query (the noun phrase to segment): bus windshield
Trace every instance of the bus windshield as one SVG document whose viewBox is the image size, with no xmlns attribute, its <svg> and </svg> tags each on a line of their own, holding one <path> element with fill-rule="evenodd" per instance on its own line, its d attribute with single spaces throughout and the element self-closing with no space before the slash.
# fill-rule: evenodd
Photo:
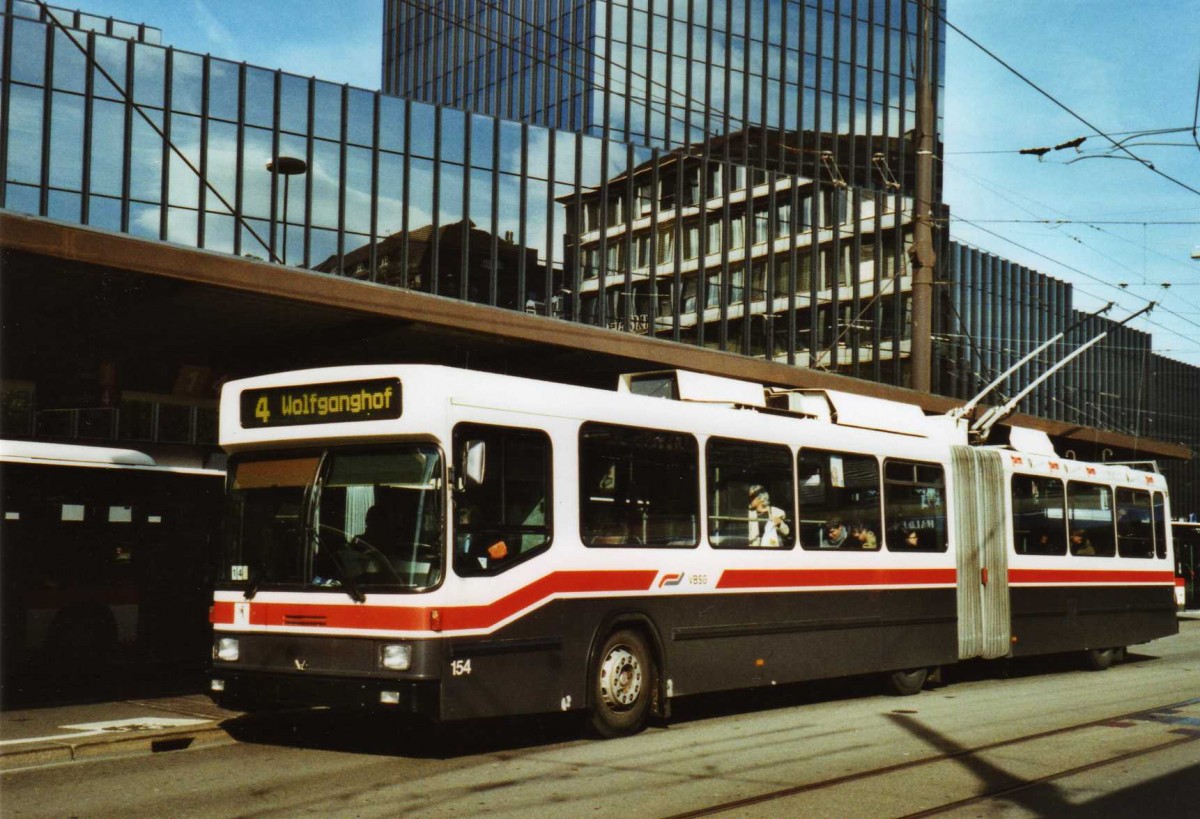
<svg viewBox="0 0 1200 819">
<path fill-rule="evenodd" d="M 365 591 L 411 591 L 432 588 L 440 582 L 443 569 L 443 473 L 439 450 L 429 445 L 407 445 L 367 451 L 349 449 L 284 457 L 256 456 L 232 463 L 229 486 L 231 502 L 224 581 L 252 596 L 262 587 L 322 588 L 344 592 L 359 601 Z"/>
</svg>

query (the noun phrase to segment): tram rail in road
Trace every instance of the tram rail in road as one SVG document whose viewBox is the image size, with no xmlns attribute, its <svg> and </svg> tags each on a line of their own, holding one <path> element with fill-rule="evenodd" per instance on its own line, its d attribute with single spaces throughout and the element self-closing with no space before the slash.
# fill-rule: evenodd
<svg viewBox="0 0 1200 819">
<path fill-rule="evenodd" d="M 667 726 L 614 742 L 580 741 L 579 722 L 563 717 L 479 723 L 437 742 L 427 733 L 352 712 L 302 711 L 229 720 L 197 696 L 76 705 L 5 713 L 4 740 L 53 734 L 53 727 L 116 719 L 217 717 L 211 725 L 225 737 L 221 745 L 175 753 L 138 752 L 119 740 L 131 732 L 110 732 L 77 740 L 113 743 L 3 771 L 5 811 L 23 815 L 115 815 L 136 805 L 143 815 L 220 816 L 279 814 L 455 816 L 478 809 L 505 816 L 623 815 L 629 802 L 612 794 L 635 794 L 643 816 L 953 815 L 1124 815 L 1185 816 L 1199 794 L 1200 699 L 1195 699 L 1195 675 L 1200 669 L 1200 626 L 1191 622 L 1184 632 L 1102 674 L 1084 673 L 1069 658 L 1015 663 L 1004 679 L 967 674 L 912 699 L 878 697 L 870 680 L 764 691 L 749 705 L 734 695 L 691 700 Z M 30 717 L 9 731 L 12 717 Z"/>
<path fill-rule="evenodd" d="M 826 804 L 854 805 L 861 815 L 890 815 L 910 819 L 935 815 L 1001 798 L 1020 804 L 1022 792 L 1059 780 L 1148 755 L 1166 752 L 1200 740 L 1200 697 L 1153 708 L 1097 719 L 971 747 L 963 747 L 925 727 L 910 709 L 896 709 L 889 716 L 892 721 L 939 751 L 930 756 L 786 788 L 677 814 L 669 819 L 689 819 L 766 807 L 781 815 L 820 815 L 820 809 L 805 800 L 822 792 L 819 799 Z M 904 789 L 888 787 L 888 781 L 921 768 L 938 769 L 923 777 L 904 776 Z M 1045 763 L 1056 758 L 1060 767 L 1045 773 Z M 878 802 L 879 813 L 866 806 Z M 880 794 L 886 794 L 887 804 L 879 803 Z M 1065 802 L 1060 805 L 1064 812 L 1073 806 Z M 980 780 L 986 789 L 979 793 Z"/>
</svg>

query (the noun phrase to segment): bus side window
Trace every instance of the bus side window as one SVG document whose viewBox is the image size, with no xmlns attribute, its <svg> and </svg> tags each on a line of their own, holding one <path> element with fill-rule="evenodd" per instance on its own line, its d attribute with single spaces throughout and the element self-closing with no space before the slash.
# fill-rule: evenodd
<svg viewBox="0 0 1200 819">
<path fill-rule="evenodd" d="M 687 548 L 696 547 L 699 537 L 699 484 L 698 445 L 694 436 L 675 432 L 619 426 L 589 422 L 583 425 L 580 432 L 579 498 L 580 502 L 580 534 L 585 544 L 591 546 L 633 546 Z"/>
<path fill-rule="evenodd" d="M 1116 552 L 1114 533 L 1113 494 L 1109 486 L 1074 481 L 1070 481 L 1067 488 L 1070 541 L 1071 553 L 1078 556 L 1089 557 L 1113 556 Z"/>
<path fill-rule="evenodd" d="M 754 443 L 714 438 L 708 441 L 706 451 L 709 543 L 715 548 L 766 548 L 789 549 L 794 545 L 795 513 L 791 453 L 786 446 Z"/>
<path fill-rule="evenodd" d="M 880 472 L 878 462 L 873 456 L 805 449 L 798 456 L 799 511 L 799 533 L 802 549 L 831 549 L 872 552 L 880 549 Z"/>
<path fill-rule="evenodd" d="M 947 547 L 946 514 L 944 470 L 940 465 L 894 460 L 889 459 L 885 464 L 884 505 L 887 522 L 886 544 L 889 551 L 945 551 Z"/>
<path fill-rule="evenodd" d="M 1014 546 L 1018 554 L 1047 555 L 1063 555 L 1066 551 L 1064 489 L 1062 481 L 1053 478 L 1014 474 L 1011 478 L 1011 494 L 1014 540 Z"/>
<path fill-rule="evenodd" d="M 1167 556 L 1167 521 L 1165 511 L 1165 499 L 1163 493 L 1156 491 L 1153 495 L 1153 510 L 1154 532 L 1155 554 L 1157 558 L 1164 560 Z"/>
<path fill-rule="evenodd" d="M 1155 549 L 1153 539 L 1152 508 L 1151 496 L 1149 492 L 1121 487 L 1116 491 L 1117 507 L 1117 518 L 1116 522 L 1118 553 L 1121 557 L 1153 558 Z"/>
<path fill-rule="evenodd" d="M 470 471 L 476 479 L 462 481 L 455 493 L 453 522 L 454 566 L 458 575 L 486 575 L 501 572 L 548 549 L 552 541 L 551 445 L 547 435 L 539 430 L 508 428 L 464 423 L 455 427 L 453 439 L 456 475 L 464 476 Z M 468 467 L 468 460 L 482 456 L 485 462 Z"/>
</svg>

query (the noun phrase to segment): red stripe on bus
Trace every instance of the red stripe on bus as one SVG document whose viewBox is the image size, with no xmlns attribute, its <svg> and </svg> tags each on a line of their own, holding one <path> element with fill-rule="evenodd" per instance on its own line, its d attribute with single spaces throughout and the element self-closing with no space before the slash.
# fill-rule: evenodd
<svg viewBox="0 0 1200 819">
<path fill-rule="evenodd" d="M 789 570 L 725 570 L 717 583 L 717 588 L 761 588 L 867 586 L 952 585 L 956 583 L 956 570 L 951 568 L 938 569 L 837 569 Z"/>
<path fill-rule="evenodd" d="M 261 626 L 302 625 L 346 629 L 430 630 L 432 607 L 355 606 L 308 603 L 288 603 L 250 602 L 248 625 Z M 212 606 L 210 619 L 213 624 L 235 625 L 234 611 L 236 603 L 218 600 Z"/>
<path fill-rule="evenodd" d="M 553 595 L 564 593 L 641 591 L 650 589 L 658 571 L 643 571 L 583 572 L 556 572 L 514 592 L 506 597 L 488 605 L 445 608 L 441 615 L 443 629 L 456 630 L 488 628 L 522 610 L 530 607 Z"/>
<path fill-rule="evenodd" d="M 650 589 L 658 571 L 557 572 L 544 577 L 490 604 L 474 606 L 420 606 L 336 605 L 331 604 L 252 602 L 250 606 L 250 626 L 305 625 L 296 621 L 302 619 L 309 625 L 341 629 L 422 631 L 446 631 L 490 628 L 517 613 L 545 601 L 554 595 L 568 593 L 641 591 Z M 210 619 L 215 624 L 234 625 L 234 602 L 214 602 Z"/>
<path fill-rule="evenodd" d="M 1023 583 L 1049 583 L 1086 585 L 1092 583 L 1126 583 L 1153 584 L 1163 583 L 1170 584 L 1174 582 L 1174 574 L 1170 571 L 1091 570 L 1059 569 L 1009 569 L 1009 582 L 1014 584 Z"/>
</svg>

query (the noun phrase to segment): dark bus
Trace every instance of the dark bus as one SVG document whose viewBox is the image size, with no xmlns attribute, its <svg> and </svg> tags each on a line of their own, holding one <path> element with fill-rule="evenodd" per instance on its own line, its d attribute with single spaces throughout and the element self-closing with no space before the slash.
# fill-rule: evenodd
<svg viewBox="0 0 1200 819">
<path fill-rule="evenodd" d="M 93 671 L 123 660 L 171 660 L 204 656 L 208 638 L 207 610 L 211 563 L 219 533 L 224 473 L 219 470 L 161 466 L 146 454 L 131 450 L 22 441 L 0 441 L 0 486 L 3 496 L 3 523 L 0 532 L 3 667 L 5 678 L 44 665 Z"/>
<path fill-rule="evenodd" d="M 1182 608 L 1191 609 L 1200 608 L 1200 523 L 1192 522 L 1175 521 L 1172 528 L 1175 544 L 1175 555 L 1177 563 L 1177 583 L 1182 586 L 1183 592 Z"/>
</svg>

